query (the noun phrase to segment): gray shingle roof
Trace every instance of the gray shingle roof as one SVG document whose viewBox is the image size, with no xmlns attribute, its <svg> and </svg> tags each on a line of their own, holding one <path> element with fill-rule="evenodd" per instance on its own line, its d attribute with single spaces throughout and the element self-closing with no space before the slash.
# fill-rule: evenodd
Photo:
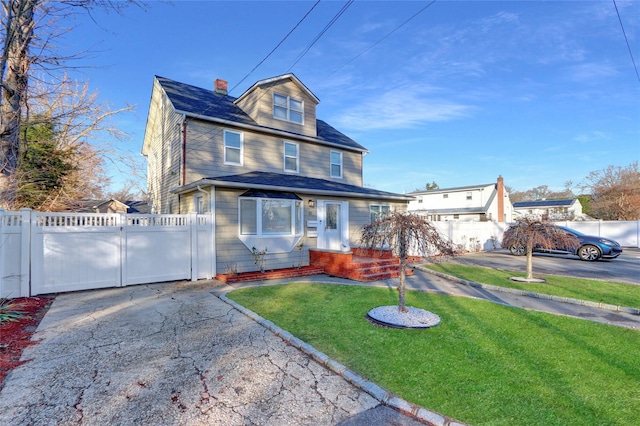
<svg viewBox="0 0 640 426">
<path fill-rule="evenodd" d="M 162 77 L 156 76 L 155 78 L 164 90 L 175 109 L 188 115 L 197 116 L 205 119 L 230 121 L 259 128 L 265 131 L 274 130 L 279 130 L 261 126 L 234 103 L 236 97 L 216 93 L 215 91 L 201 88 Z M 361 151 L 368 151 L 364 147 L 328 124 L 321 120 L 316 120 L 317 135 L 316 139 L 321 143 L 323 142 Z M 293 135 L 303 136 L 295 133 L 287 132 Z"/>
<path fill-rule="evenodd" d="M 546 200 L 530 201 L 516 202 L 512 203 L 513 207 L 517 209 L 517 208 L 540 207 L 548 207 L 569 206 L 576 200 L 572 199 L 562 199 L 560 200 Z"/>
</svg>

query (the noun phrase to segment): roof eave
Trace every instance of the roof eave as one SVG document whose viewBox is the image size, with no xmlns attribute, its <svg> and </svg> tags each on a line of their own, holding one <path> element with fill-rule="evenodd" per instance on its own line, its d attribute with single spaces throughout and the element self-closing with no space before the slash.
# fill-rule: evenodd
<svg viewBox="0 0 640 426">
<path fill-rule="evenodd" d="M 258 189 L 278 191 L 293 192 L 316 195 L 328 195 L 344 197 L 360 198 L 384 200 L 401 201 L 407 202 L 415 198 L 414 197 L 398 194 L 370 194 L 346 191 L 334 191 L 304 188 L 297 187 L 283 186 L 238 182 L 232 182 L 213 179 L 203 179 L 180 187 L 171 188 L 171 192 L 177 194 L 182 194 L 193 191 L 199 187 L 206 186 L 210 186 L 243 189 Z"/>
<path fill-rule="evenodd" d="M 234 102 L 235 104 L 245 97 L 252 91 L 257 87 L 273 83 L 278 81 L 291 78 L 294 82 L 298 85 L 314 100 L 316 104 L 321 103 L 318 97 L 309 89 L 292 73 L 288 73 L 283 75 L 273 77 L 261 80 L 255 83 L 237 98 Z"/>
</svg>

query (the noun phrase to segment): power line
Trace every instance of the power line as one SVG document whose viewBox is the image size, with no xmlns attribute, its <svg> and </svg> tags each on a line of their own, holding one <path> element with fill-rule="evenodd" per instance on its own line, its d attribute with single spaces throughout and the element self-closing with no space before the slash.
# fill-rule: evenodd
<svg viewBox="0 0 640 426">
<path fill-rule="evenodd" d="M 300 61 L 313 46 L 326 32 L 344 13 L 351 5 L 356 0 L 348 0 L 329 22 L 318 34 L 299 56 L 296 59 L 286 72 L 287 73 Z M 243 81 L 263 62 L 277 49 L 288 36 L 292 33 L 317 5 L 321 1 L 318 0 L 302 19 L 298 23 L 272 51 L 248 74 L 229 91 L 230 92 L 234 89 Z M 205 136 L 209 135 L 215 137 L 222 133 L 222 129 L 213 129 L 200 136 Z M 201 112 L 203 114 L 211 108 L 211 104 Z M 258 99 L 259 101 L 268 92 L 264 91 Z M 187 148 L 192 149 L 199 147 L 198 145 Z"/>
<path fill-rule="evenodd" d="M 282 44 L 297 28 L 308 16 L 320 2 L 322 0 L 317 0 L 316 2 L 298 22 L 284 37 L 254 68 L 248 73 L 235 85 L 229 90 L 229 94 L 231 92 L 243 82 L 263 63 L 279 48 Z"/>
<path fill-rule="evenodd" d="M 234 90 L 244 81 L 263 63 L 279 48 L 282 44 L 298 27 L 309 15 L 315 8 L 319 4 L 321 0 L 317 0 L 316 2 L 295 25 L 280 41 L 258 64 L 229 90 L 226 92 L 230 94 Z M 203 134 L 203 136 L 210 135 L 213 137 L 215 137 L 222 133 L 223 129 L 217 129 L 215 128 Z M 213 105 L 210 105 L 204 108 L 200 114 L 204 115 Z M 193 149 L 200 146 L 194 147 L 189 147 L 189 149 Z M 260 97 L 264 96 L 264 92 Z"/>
<path fill-rule="evenodd" d="M 338 12 L 325 27 L 321 31 L 305 49 L 296 59 L 292 65 L 288 68 L 287 72 L 289 72 L 306 54 L 313 46 L 326 32 L 342 15 L 353 3 L 356 0 L 348 0 Z"/>
<path fill-rule="evenodd" d="M 328 76 L 332 75 L 339 71 L 347 65 L 351 63 L 379 44 L 397 31 L 416 17 L 436 2 L 438 0 L 433 0 L 402 23 L 373 44 L 367 48 L 350 60 L 342 65 L 338 68 L 329 74 Z"/>
<path fill-rule="evenodd" d="M 632 50 L 629 43 L 620 15 L 617 5 L 615 0 L 612 0 L 616 11 L 621 28 L 626 42 L 627 46 L 632 62 L 636 75 L 640 83 L 640 75 L 633 56 Z"/>
</svg>

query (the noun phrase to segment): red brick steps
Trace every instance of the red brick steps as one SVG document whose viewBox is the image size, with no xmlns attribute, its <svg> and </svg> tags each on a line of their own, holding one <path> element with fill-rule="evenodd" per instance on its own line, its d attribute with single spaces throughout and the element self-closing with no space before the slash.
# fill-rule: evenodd
<svg viewBox="0 0 640 426">
<path fill-rule="evenodd" d="M 320 274 L 324 273 L 333 276 L 364 282 L 368 282 L 399 277 L 400 273 L 399 267 L 400 261 L 388 251 L 375 251 L 359 249 L 355 249 L 351 252 L 343 252 L 324 250 L 311 250 L 309 252 L 310 265 L 298 268 L 289 268 L 262 272 L 257 271 L 234 274 L 219 274 L 215 276 L 217 280 L 230 284 L 239 282 L 291 278 Z M 407 269 L 407 275 L 413 274 L 413 269 Z"/>
<path fill-rule="evenodd" d="M 398 258 L 392 257 L 391 253 L 387 251 L 380 252 L 376 251 L 365 251 L 357 249 L 352 252 L 342 252 L 318 250 L 310 250 L 310 263 L 315 266 L 322 267 L 325 273 L 329 275 L 365 282 L 395 278 L 400 275 L 399 265 L 400 261 Z M 407 268 L 407 275 L 411 275 L 414 271 Z"/>
</svg>

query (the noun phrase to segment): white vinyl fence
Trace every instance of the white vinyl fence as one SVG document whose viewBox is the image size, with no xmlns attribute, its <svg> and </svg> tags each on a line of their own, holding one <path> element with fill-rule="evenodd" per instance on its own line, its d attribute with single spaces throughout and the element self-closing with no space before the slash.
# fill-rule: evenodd
<svg viewBox="0 0 640 426">
<path fill-rule="evenodd" d="M 500 248 L 504 231 L 508 228 L 509 223 L 459 221 L 442 221 L 433 222 L 434 226 L 460 249 L 466 251 L 488 251 Z M 640 221 L 560 221 L 555 224 L 568 227 L 588 235 L 594 235 L 609 238 L 618 242 L 624 247 L 640 247 Z"/>
<path fill-rule="evenodd" d="M 211 278 L 215 275 L 214 231 L 212 214 L 164 215 L 141 215 L 86 213 L 41 213 L 25 209 L 18 212 L 8 212 L 0 210 L 0 297 L 15 297 L 110 287 L 115 287 L 173 280 Z"/>
</svg>

